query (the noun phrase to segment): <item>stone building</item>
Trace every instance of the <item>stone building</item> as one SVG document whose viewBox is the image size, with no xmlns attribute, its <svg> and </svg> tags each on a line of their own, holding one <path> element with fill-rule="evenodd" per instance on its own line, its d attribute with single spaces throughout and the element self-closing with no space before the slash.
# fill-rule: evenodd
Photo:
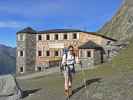
<svg viewBox="0 0 133 100">
<path fill-rule="evenodd" d="M 108 46 L 115 42 L 116 42 L 116 40 L 94 32 L 88 32 L 79 30 L 71 29 L 56 29 L 41 31 L 36 31 L 29 27 L 26 28 L 18 32 L 17 33 L 17 55 L 16 70 L 17 74 L 21 74 L 30 73 L 38 71 L 43 71 L 47 68 L 57 66 L 59 66 L 63 52 L 63 49 L 69 47 L 67 46 L 71 45 L 73 46 L 76 53 L 79 57 L 79 59 L 83 60 L 85 63 L 86 67 L 92 66 L 96 64 L 103 63 L 108 56 L 109 56 L 110 50 L 109 48 L 108 50 Z"/>
</svg>

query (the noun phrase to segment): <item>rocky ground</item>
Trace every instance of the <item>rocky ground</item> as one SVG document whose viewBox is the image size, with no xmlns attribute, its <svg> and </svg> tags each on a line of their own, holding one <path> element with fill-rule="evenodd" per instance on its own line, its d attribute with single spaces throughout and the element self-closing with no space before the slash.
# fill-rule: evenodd
<svg viewBox="0 0 133 100">
<path fill-rule="evenodd" d="M 133 100 L 133 72 L 123 72 L 115 73 L 115 72 L 111 75 L 112 72 L 108 71 L 110 72 L 107 71 L 106 75 L 98 72 L 100 74 L 92 74 L 90 76 L 89 72 L 91 73 L 94 71 L 86 71 L 85 77 L 86 75 L 86 80 L 87 88 L 85 88 L 85 86 L 82 80 L 83 76 L 84 75 L 80 72 L 79 71 L 75 77 L 75 79 L 73 85 L 73 94 L 70 99 L 71 100 Z M 24 96 L 23 100 L 66 100 L 64 95 L 63 88 L 63 78 L 59 73 L 55 73 L 57 74 L 51 75 L 29 79 L 23 80 L 25 79 L 19 80 L 18 80 L 20 85 L 24 91 Z"/>
</svg>

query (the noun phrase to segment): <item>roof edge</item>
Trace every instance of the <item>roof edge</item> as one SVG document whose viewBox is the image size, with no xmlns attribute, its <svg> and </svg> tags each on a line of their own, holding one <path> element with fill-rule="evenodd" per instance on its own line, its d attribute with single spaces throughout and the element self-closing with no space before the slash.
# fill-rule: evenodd
<svg viewBox="0 0 133 100">
<path fill-rule="evenodd" d="M 21 30 L 17 32 L 16 33 L 16 34 L 23 33 L 27 33 L 34 34 L 38 32 L 31 27 L 27 27 L 25 28 L 24 28 Z"/>
<path fill-rule="evenodd" d="M 93 32 L 83 31 L 79 29 L 64 29 L 66 28 L 62 29 L 52 29 L 41 31 L 37 31 L 30 27 L 27 27 L 17 32 L 17 34 L 20 33 L 27 33 L 34 34 L 39 33 L 37 34 L 50 33 L 62 33 L 75 32 L 84 32 L 85 33 L 94 35 L 102 37 L 113 41 L 117 41 L 117 40 L 107 36 L 100 34 L 97 32 Z"/>
</svg>

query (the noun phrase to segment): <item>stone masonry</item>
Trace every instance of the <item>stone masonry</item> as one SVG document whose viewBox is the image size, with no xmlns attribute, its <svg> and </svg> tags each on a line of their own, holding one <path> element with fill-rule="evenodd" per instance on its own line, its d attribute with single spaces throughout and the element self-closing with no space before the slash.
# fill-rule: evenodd
<svg viewBox="0 0 133 100">
<path fill-rule="evenodd" d="M 16 74 L 27 74 L 40 71 L 45 71 L 45 69 L 53 67 L 59 67 L 60 63 L 61 65 L 61 60 L 63 53 L 63 49 L 69 47 L 67 46 L 71 45 L 74 47 L 74 51 L 78 57 L 83 63 L 84 65 L 82 66 L 88 67 L 102 63 L 107 59 L 111 52 L 110 53 L 111 48 L 107 48 L 113 43 L 117 41 L 111 38 L 92 32 L 88 32 L 79 30 L 69 29 L 58 29 L 42 31 L 36 31 L 29 27 L 17 32 L 17 48 L 16 52 L 17 56 L 16 67 Z"/>
</svg>

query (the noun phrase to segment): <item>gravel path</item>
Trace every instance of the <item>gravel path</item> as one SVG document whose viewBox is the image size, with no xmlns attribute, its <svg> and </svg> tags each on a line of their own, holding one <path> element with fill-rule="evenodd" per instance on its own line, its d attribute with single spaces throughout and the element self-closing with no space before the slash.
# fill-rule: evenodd
<svg viewBox="0 0 133 100">
<path fill-rule="evenodd" d="M 84 85 L 82 81 L 80 80 L 76 80 L 73 82 L 74 86 L 73 87 L 73 91 L 74 93 L 70 99 L 71 100 L 133 100 L 133 72 L 123 73 L 116 75 L 107 76 L 99 77 L 101 76 L 89 77 L 87 79 L 87 92 Z M 23 100 L 66 100 L 63 93 L 63 78 L 61 75 L 57 74 L 53 75 L 52 75 L 44 77 L 30 79 L 24 80 L 19 80 L 19 82 L 21 86 L 25 92 L 25 98 L 24 96 Z M 53 77 L 53 80 L 51 80 L 52 78 L 50 77 Z M 87 97 L 88 95 L 88 99 Z"/>
<path fill-rule="evenodd" d="M 17 79 L 30 79 L 38 77 L 42 77 L 46 75 L 57 73 L 60 73 L 60 71 L 59 67 L 54 67 L 52 68 L 46 69 L 45 71 L 41 72 L 39 72 L 31 74 L 19 76 L 18 75 Z M 76 65 L 76 71 L 80 71 L 81 69 L 82 68 L 78 65 Z M 88 67 L 83 69 L 87 70 L 90 69 L 94 69 L 94 67 Z M 97 68 L 96 66 L 95 68 Z"/>
<path fill-rule="evenodd" d="M 59 72 L 59 68 L 58 67 L 54 68 L 46 69 L 45 71 L 41 72 L 39 72 L 27 75 L 19 76 L 18 75 L 17 79 L 30 79 L 43 76 L 55 73 Z"/>
</svg>

